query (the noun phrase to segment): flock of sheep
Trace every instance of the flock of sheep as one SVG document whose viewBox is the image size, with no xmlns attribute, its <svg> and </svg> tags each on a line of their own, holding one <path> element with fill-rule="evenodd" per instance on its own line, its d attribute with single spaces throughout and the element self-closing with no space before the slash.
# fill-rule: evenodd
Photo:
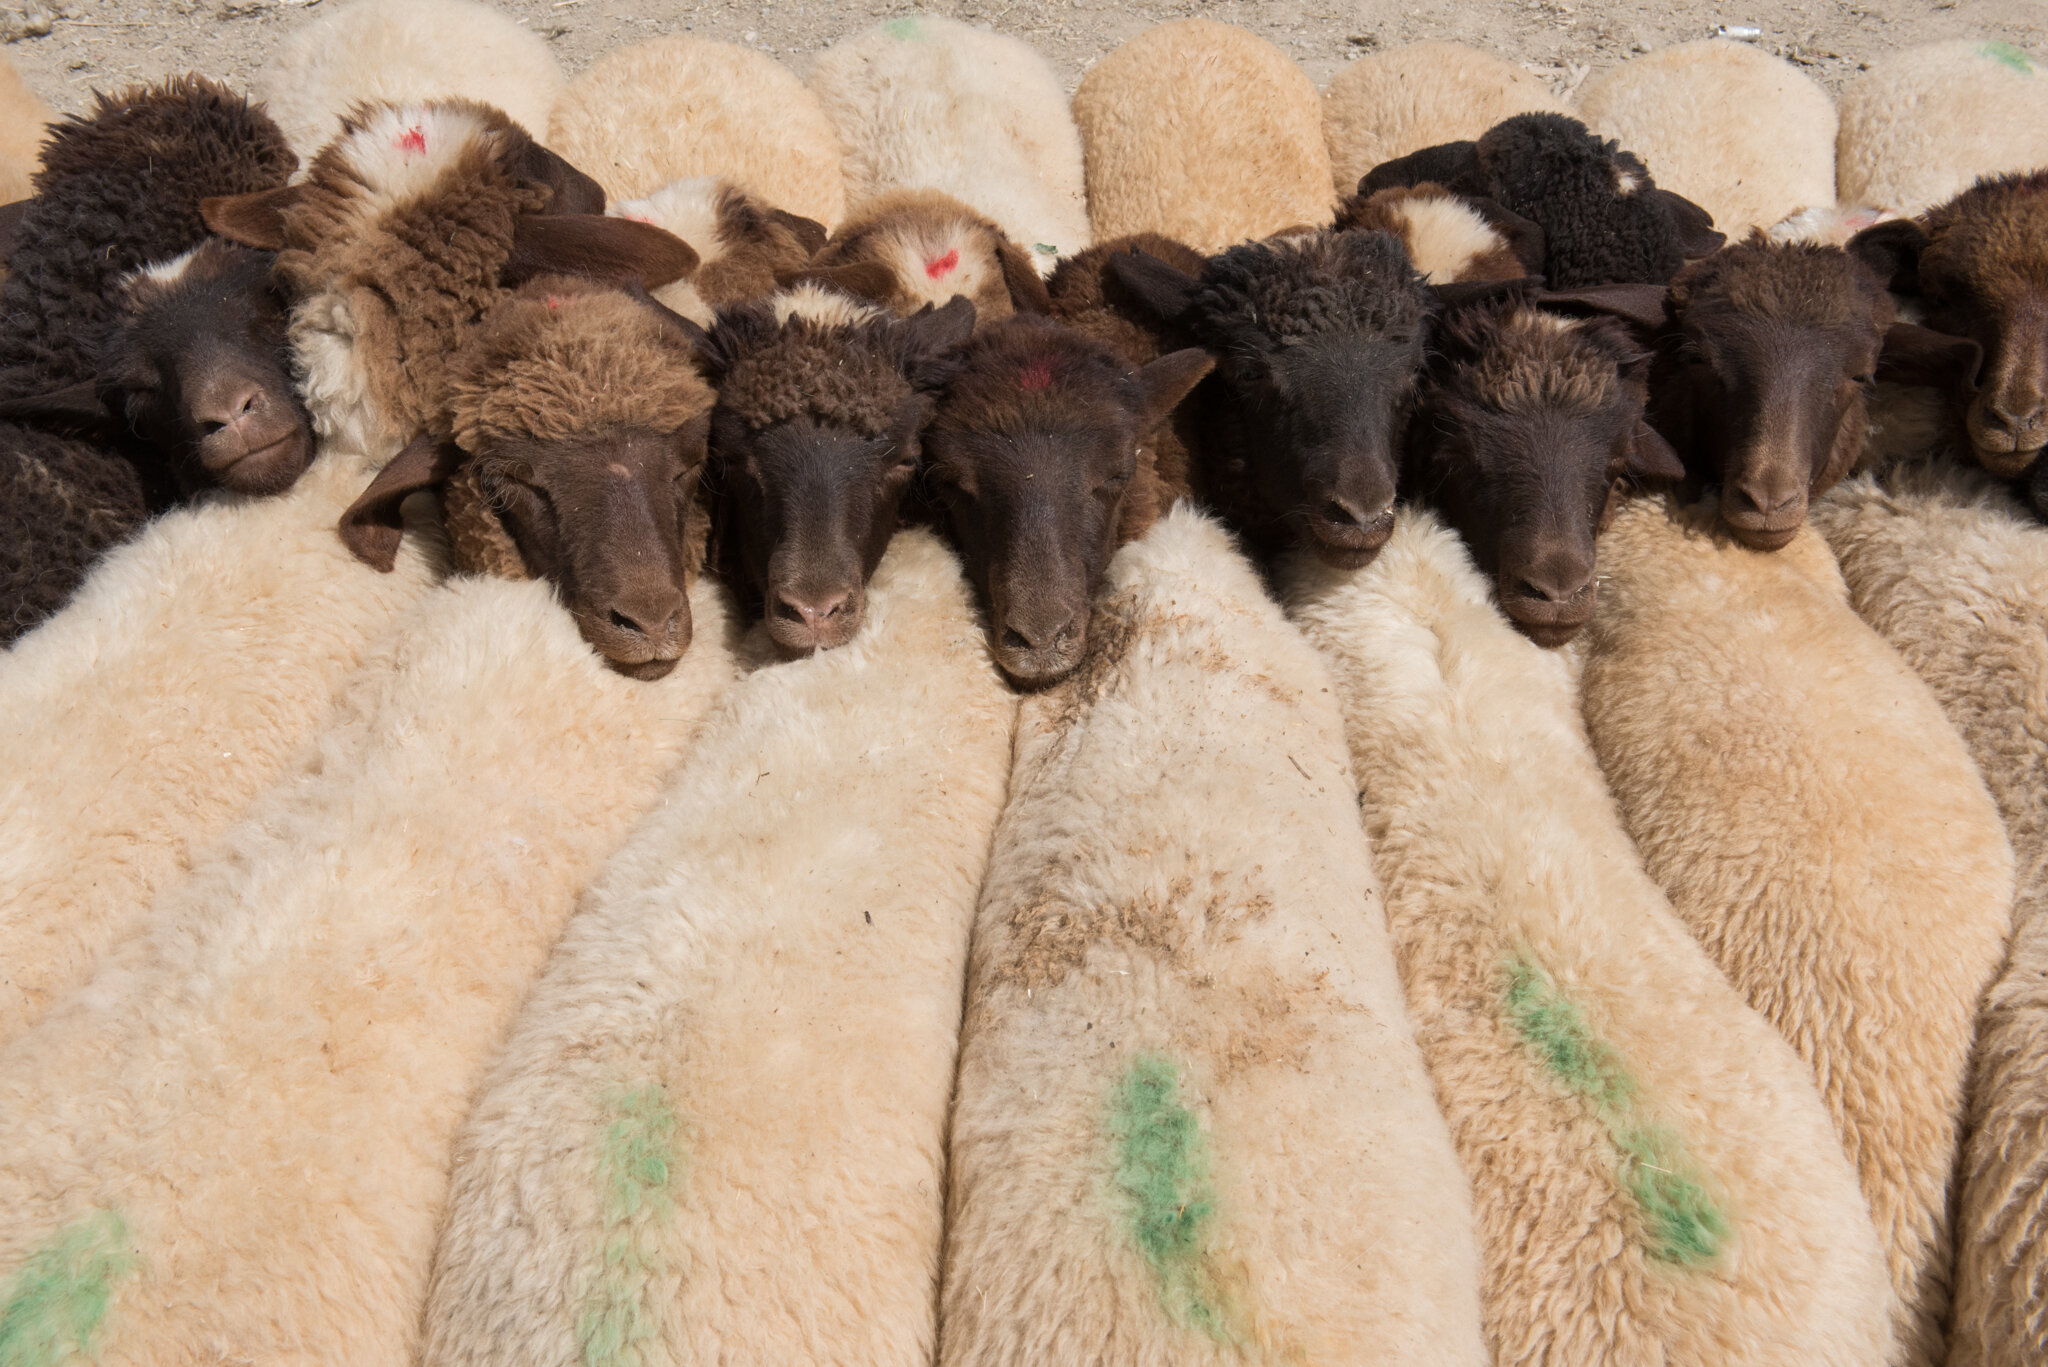
<svg viewBox="0 0 2048 1367">
<path fill-rule="evenodd" d="M 765 55 L 681 36 L 627 47 L 565 85 L 542 41 L 472 0 L 361 0 L 315 17 L 243 98 L 196 76 L 105 98 L 0 176 L 25 201 L 0 210 L 0 903 L 0 1363 L 708 1363 L 2034 1364 L 2048 1361 L 2048 470 L 2048 81 L 2014 48 L 1959 42 L 1887 57 L 1833 104 L 1794 68 L 1735 43 L 1682 44 L 1590 81 L 1572 111 L 1514 66 L 1444 43 L 1362 57 L 1321 93 L 1269 43 L 1204 19 L 1160 25 L 1100 60 L 1071 99 L 1024 44 L 940 18 L 896 19 L 820 53 L 803 82 Z"/>
</svg>

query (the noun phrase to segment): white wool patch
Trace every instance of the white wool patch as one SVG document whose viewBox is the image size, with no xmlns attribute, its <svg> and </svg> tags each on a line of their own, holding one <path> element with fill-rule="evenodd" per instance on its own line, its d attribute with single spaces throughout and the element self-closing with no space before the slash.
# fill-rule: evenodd
<svg viewBox="0 0 2048 1367">
<path fill-rule="evenodd" d="M 204 243 L 176 256 L 146 265 L 124 277 L 123 286 L 144 279 L 165 285 L 173 284 L 181 280 Z"/>
<path fill-rule="evenodd" d="M 1615 187 L 1618 194 L 1624 197 L 1631 195 L 1639 188 L 1640 181 L 1632 172 L 1622 171 L 1617 174 Z"/>
<path fill-rule="evenodd" d="M 1402 236 L 1414 267 L 1432 284 L 1456 281 L 1478 256 L 1505 246 L 1505 240 L 1472 208 L 1456 199 L 1416 197 L 1398 204 L 1395 211 L 1403 226 Z"/>
<path fill-rule="evenodd" d="M 978 297 L 980 290 L 1000 280 L 1001 268 L 997 259 L 987 250 L 987 237 L 968 222 L 956 219 L 948 221 L 910 221 L 886 238 L 884 261 L 913 300 L 943 306 L 956 296 Z"/>
<path fill-rule="evenodd" d="M 881 310 L 825 285 L 806 282 L 775 294 L 768 301 L 778 325 L 786 325 L 792 317 L 801 318 L 826 327 L 849 327 L 883 315 Z"/>
<path fill-rule="evenodd" d="M 436 105 L 408 104 L 381 107 L 370 116 L 369 122 L 342 142 L 344 160 L 366 191 L 366 212 L 380 214 L 425 195 L 470 145 L 498 136 L 476 111 Z"/>
<path fill-rule="evenodd" d="M 718 258 L 729 244 L 721 231 L 719 201 L 728 183 L 715 176 L 696 176 L 673 181 L 641 199 L 612 203 L 606 210 L 607 215 L 651 224 L 662 228 L 689 244 L 699 254 L 700 266 Z"/>
</svg>

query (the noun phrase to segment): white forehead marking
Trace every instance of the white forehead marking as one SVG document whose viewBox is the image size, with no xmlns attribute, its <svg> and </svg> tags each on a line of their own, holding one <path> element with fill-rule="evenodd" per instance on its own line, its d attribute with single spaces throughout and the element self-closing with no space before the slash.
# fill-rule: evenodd
<svg viewBox="0 0 2048 1367">
<path fill-rule="evenodd" d="M 142 278 L 166 285 L 176 283 L 186 273 L 204 243 L 173 257 L 149 264 L 129 274 L 128 281 Z"/>
</svg>

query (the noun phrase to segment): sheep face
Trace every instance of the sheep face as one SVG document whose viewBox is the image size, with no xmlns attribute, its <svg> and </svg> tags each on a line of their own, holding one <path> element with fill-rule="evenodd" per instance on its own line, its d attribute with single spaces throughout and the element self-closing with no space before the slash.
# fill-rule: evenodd
<svg viewBox="0 0 2048 1367">
<path fill-rule="evenodd" d="M 1018 311 L 1044 313 L 1051 310 L 1046 287 L 1028 256 L 988 219 L 957 199 L 932 189 L 894 192 L 872 200 L 844 225 L 815 257 L 806 275 L 906 317 L 927 303 L 937 306 L 960 294 L 974 303 L 977 320 L 984 326 Z"/>
<path fill-rule="evenodd" d="M 1889 298 L 1873 271 L 1837 247 L 1767 242 L 1759 235 L 1682 270 L 1670 285 L 1669 306 L 1682 338 L 1672 381 L 1684 394 L 1695 451 L 1695 474 L 1721 486 L 1721 518 L 1734 534 L 1753 549 L 1774 550 L 1786 544 L 1804 523 L 1809 502 L 1853 468 L 1868 428 L 1865 398 L 1893 314 Z"/>
<path fill-rule="evenodd" d="M 1381 231 L 1312 232 L 1234 248 L 1209 261 L 1199 282 L 1141 252 L 1111 258 L 1111 271 L 1158 316 L 1184 327 L 1219 360 L 1202 412 L 1211 434 L 1204 475 L 1227 515 L 1261 539 L 1300 541 L 1333 566 L 1354 568 L 1370 561 L 1391 534 L 1398 451 L 1423 353 L 1430 301 L 1397 239 Z"/>
<path fill-rule="evenodd" d="M 1971 444 L 1984 468 L 2004 478 L 2022 475 L 2048 445 L 2048 244 L 2048 171 L 1986 179 L 1916 221 L 1902 220 L 1877 225 L 1854 238 L 1850 247 L 1889 275 L 1893 289 L 1919 294 L 1928 327 L 1975 342 L 1981 353 L 1981 371 L 1974 356 L 1960 357 L 1949 388 L 1960 397 Z"/>
<path fill-rule="evenodd" d="M 1125 503 L 1144 461 L 1139 444 L 1211 368 L 1210 358 L 1197 348 L 1171 353 L 1134 371 L 1107 347 L 1065 326 L 1021 315 L 992 325 L 969 346 L 941 399 L 927 439 L 932 484 L 943 504 L 947 525 L 987 609 L 991 651 L 1010 680 L 1023 687 L 1044 687 L 1069 674 L 1083 656 L 1092 596 L 1115 549 L 1131 527 Z"/>
<path fill-rule="evenodd" d="M 170 454 L 173 473 L 187 491 L 215 485 L 246 494 L 273 494 L 288 488 L 309 465 L 313 451 L 309 419 L 292 383 L 285 340 L 287 305 L 271 286 L 272 255 L 213 240 L 172 261 L 143 270 L 128 278 L 98 383 L 108 408 L 124 415 L 133 432 Z"/>
<path fill-rule="evenodd" d="M 1410 444 L 1409 484 L 1440 510 L 1468 544 L 1478 565 L 1495 577 L 1500 606 L 1521 631 L 1542 646 L 1562 646 L 1590 620 L 1596 604 L 1595 540 L 1625 489 L 1643 479 L 1679 479 L 1684 472 L 1675 454 L 1644 421 L 1649 359 L 1612 320 L 1575 321 L 1515 303 L 1455 309 L 1444 316 Z"/>
</svg>

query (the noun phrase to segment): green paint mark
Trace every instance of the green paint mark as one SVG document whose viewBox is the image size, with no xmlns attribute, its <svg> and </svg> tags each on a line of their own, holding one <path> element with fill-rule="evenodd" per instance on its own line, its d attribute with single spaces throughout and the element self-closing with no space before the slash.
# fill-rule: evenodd
<svg viewBox="0 0 2048 1367">
<path fill-rule="evenodd" d="M 1058 255 L 1058 249 L 1056 245 L 1043 243 L 1033 243 L 1032 247 L 1035 252 L 1044 255 Z"/>
<path fill-rule="evenodd" d="M 1145 1055 L 1134 1062 L 1117 1089 L 1109 1127 L 1117 1146 L 1116 1188 L 1129 1200 L 1132 1236 L 1159 1280 L 1159 1293 L 1171 1319 L 1223 1342 L 1232 1339 L 1206 1254 L 1206 1235 L 1217 1209 L 1208 1169 L 1207 1147 L 1195 1114 L 1180 1102 L 1177 1069 L 1169 1058 Z"/>
<path fill-rule="evenodd" d="M 0 1292 L 0 1367 L 49 1367 L 91 1355 L 92 1340 L 109 1307 L 116 1287 L 136 1269 L 140 1261 L 129 1248 L 126 1222 L 117 1211 L 100 1210 L 65 1227 L 21 1264 Z"/>
<path fill-rule="evenodd" d="M 2003 64 L 2023 75 L 2034 75 L 2034 63 L 2026 52 L 2012 44 L 1994 41 L 1982 44 L 1978 50 L 1981 55 Z"/>
<path fill-rule="evenodd" d="M 604 1230 L 581 1301 L 577 1330 L 585 1367 L 641 1367 L 648 1359 L 646 1345 L 659 1333 L 659 1316 L 651 1306 L 651 1286 L 667 1273 L 660 1235 L 675 1206 L 670 1183 L 681 1169 L 676 1120 L 659 1083 L 613 1093 L 604 1098 L 604 1131 L 596 1167 L 604 1204 Z"/>
<path fill-rule="evenodd" d="M 1604 1125 L 1618 1153 L 1621 1180 L 1643 1214 L 1651 1255 L 1669 1263 L 1698 1264 L 1715 1259 L 1728 1232 L 1726 1220 L 1694 1173 L 1679 1136 L 1669 1128 L 1637 1114 L 1637 1088 L 1618 1052 L 1595 1034 L 1580 1009 L 1525 952 L 1509 959 L 1504 1001 L 1508 1019 L 1528 1047 L 1564 1087 L 1584 1099 Z"/>
<path fill-rule="evenodd" d="M 890 38 L 902 41 L 922 40 L 926 36 L 919 17 L 911 16 L 888 21 L 883 26 L 883 30 Z"/>
</svg>

